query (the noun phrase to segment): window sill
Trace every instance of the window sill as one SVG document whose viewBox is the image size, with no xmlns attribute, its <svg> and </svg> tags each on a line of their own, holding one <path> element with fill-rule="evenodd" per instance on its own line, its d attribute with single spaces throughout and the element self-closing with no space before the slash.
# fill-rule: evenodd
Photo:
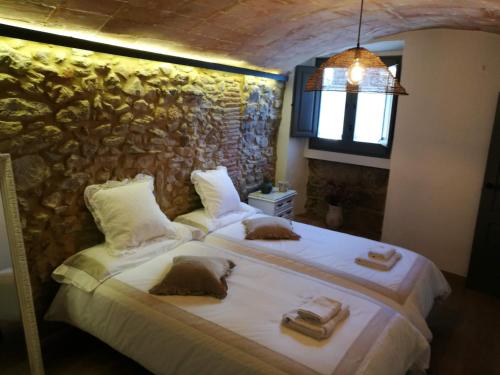
<svg viewBox="0 0 500 375">
<path fill-rule="evenodd" d="M 310 159 L 315 159 L 338 162 L 349 164 L 359 165 L 378 168 L 385 169 L 390 169 L 390 159 L 384 158 L 372 157 L 342 153 L 312 149 L 306 146 L 304 153 L 304 157 Z"/>
</svg>

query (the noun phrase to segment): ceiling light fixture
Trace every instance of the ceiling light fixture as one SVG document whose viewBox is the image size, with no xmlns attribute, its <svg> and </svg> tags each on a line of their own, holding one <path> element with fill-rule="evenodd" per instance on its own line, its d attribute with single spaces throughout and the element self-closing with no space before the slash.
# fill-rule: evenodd
<svg viewBox="0 0 500 375">
<path fill-rule="evenodd" d="M 406 91 L 400 84 L 398 80 L 389 70 L 379 57 L 365 48 L 360 47 L 360 38 L 364 1 L 365 0 L 361 0 L 361 7 L 360 12 L 356 47 L 348 49 L 327 59 L 311 76 L 306 84 L 305 91 L 337 91 L 353 93 L 382 93 L 394 95 L 408 95 Z"/>
</svg>

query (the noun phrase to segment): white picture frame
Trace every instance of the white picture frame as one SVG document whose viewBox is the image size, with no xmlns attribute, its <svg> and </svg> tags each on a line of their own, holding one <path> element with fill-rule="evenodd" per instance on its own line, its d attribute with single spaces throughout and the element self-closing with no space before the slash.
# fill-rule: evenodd
<svg viewBox="0 0 500 375">
<path fill-rule="evenodd" d="M 29 272 L 18 207 L 17 197 L 11 159 L 9 154 L 0 154 L 0 188 L 2 200 L 7 234 L 9 245 L 21 316 L 26 343 L 26 347 L 31 371 L 31 375 L 44 375 L 44 370 L 43 361 L 34 305 Z"/>
</svg>

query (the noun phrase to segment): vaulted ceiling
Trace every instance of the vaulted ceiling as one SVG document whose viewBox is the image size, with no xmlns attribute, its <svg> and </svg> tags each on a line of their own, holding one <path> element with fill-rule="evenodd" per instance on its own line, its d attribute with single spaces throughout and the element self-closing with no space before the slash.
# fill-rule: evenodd
<svg viewBox="0 0 500 375">
<path fill-rule="evenodd" d="M 47 28 L 54 31 L 86 38 L 113 40 L 129 46 L 143 46 L 156 47 L 163 51 L 231 62 L 237 65 L 251 65 L 269 69 L 278 69 L 285 72 L 309 58 L 351 45 L 355 42 L 360 0 L 0 0 L 0 21 L 33 28 Z M 477 30 L 500 33 L 500 0 L 365 0 L 365 10 L 362 35 L 364 41 L 405 31 L 429 28 L 448 28 Z"/>
</svg>

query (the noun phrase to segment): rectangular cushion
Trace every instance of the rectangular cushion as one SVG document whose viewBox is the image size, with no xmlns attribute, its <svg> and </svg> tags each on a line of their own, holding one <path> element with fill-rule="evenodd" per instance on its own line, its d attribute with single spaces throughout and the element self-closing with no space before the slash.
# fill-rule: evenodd
<svg viewBox="0 0 500 375">
<path fill-rule="evenodd" d="M 245 239 L 252 240 L 262 239 L 281 240 L 299 240 L 301 236 L 293 232 L 291 221 L 283 218 L 270 216 L 268 217 L 262 217 L 244 220 L 243 223 L 246 229 L 246 235 Z"/>
</svg>

